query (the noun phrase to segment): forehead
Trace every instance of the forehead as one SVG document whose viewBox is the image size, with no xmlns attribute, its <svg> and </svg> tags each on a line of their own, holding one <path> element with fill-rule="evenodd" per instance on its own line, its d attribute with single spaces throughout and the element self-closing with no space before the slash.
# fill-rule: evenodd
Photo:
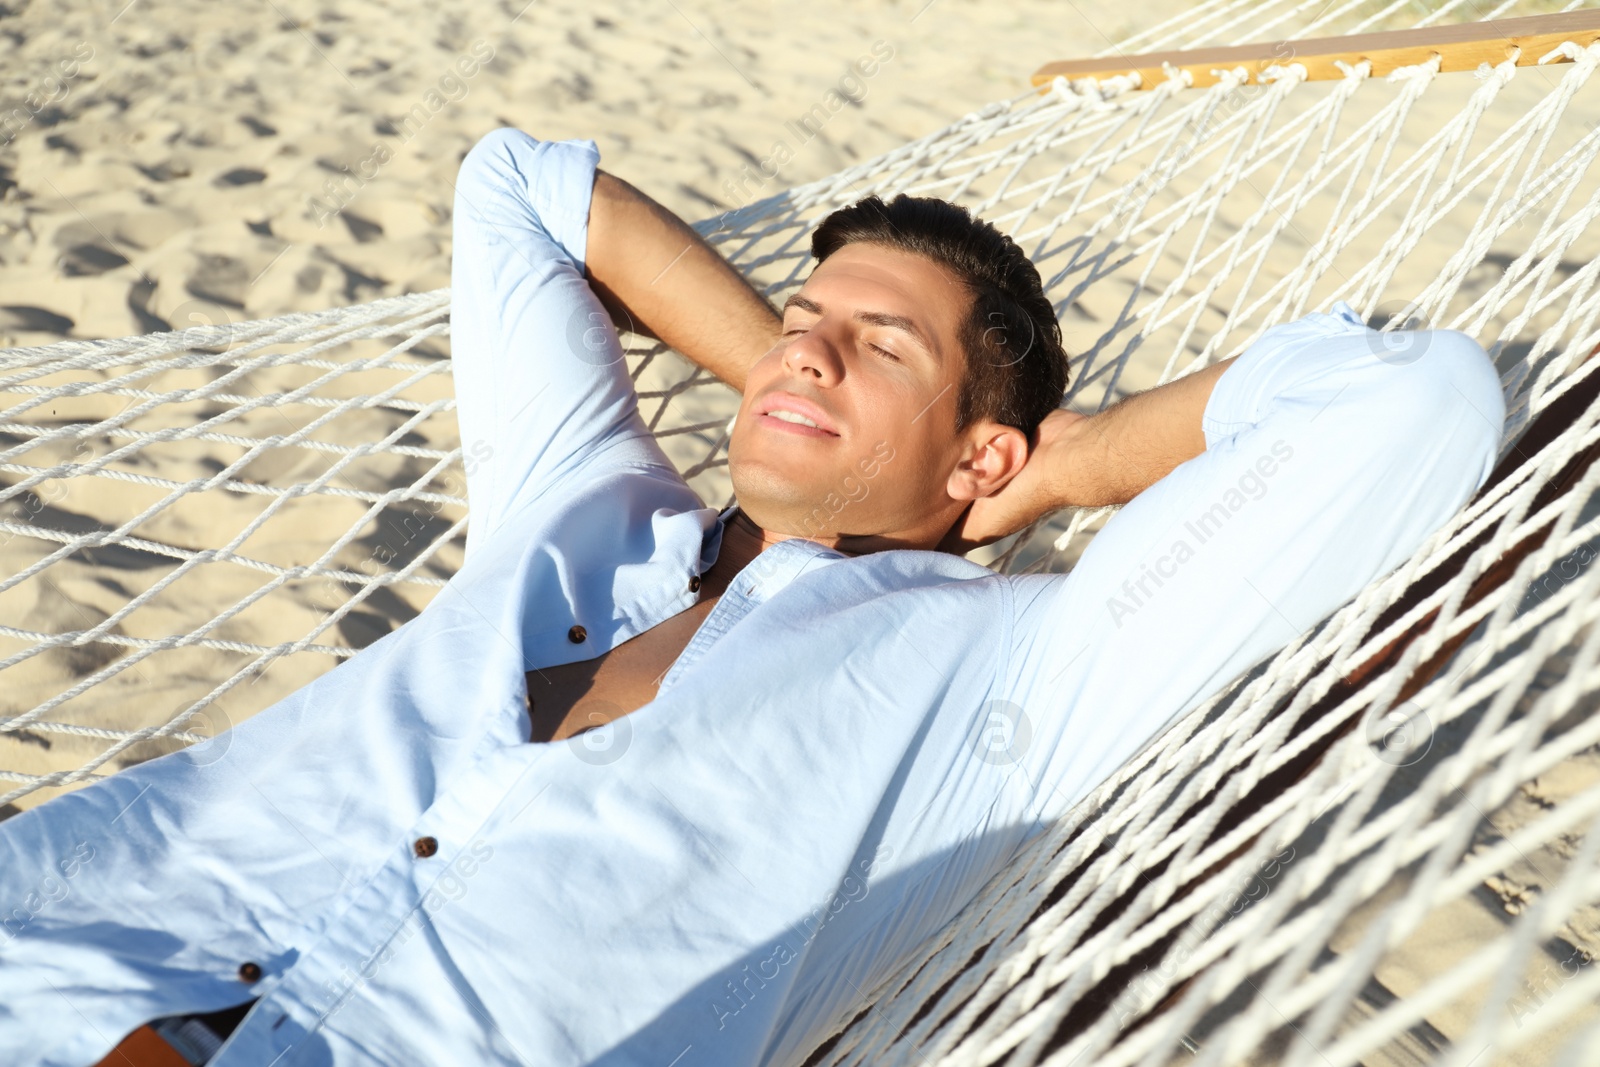
<svg viewBox="0 0 1600 1067">
<path fill-rule="evenodd" d="M 923 256 L 882 245 L 860 242 L 843 246 L 816 267 L 799 292 L 823 308 L 825 314 L 839 314 L 849 317 L 861 312 L 910 317 L 944 352 L 955 352 L 960 326 L 972 298 L 951 271 Z"/>
</svg>

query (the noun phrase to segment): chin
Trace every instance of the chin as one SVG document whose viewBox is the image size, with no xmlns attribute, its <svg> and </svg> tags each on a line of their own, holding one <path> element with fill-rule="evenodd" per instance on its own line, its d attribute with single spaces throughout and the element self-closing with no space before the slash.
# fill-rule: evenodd
<svg viewBox="0 0 1600 1067">
<path fill-rule="evenodd" d="M 730 455 L 729 473 L 735 497 L 741 510 L 764 528 L 773 529 L 785 525 L 784 520 L 805 512 L 821 494 L 811 486 L 782 470 L 766 463 L 734 462 Z"/>
<path fill-rule="evenodd" d="M 838 537 L 874 536 L 877 518 L 854 503 L 836 509 L 825 506 L 830 496 L 826 490 L 799 486 L 796 482 L 774 476 L 771 470 L 747 470 L 732 479 L 739 508 L 749 519 L 764 530 L 781 536 L 805 538 L 829 544 Z"/>
</svg>

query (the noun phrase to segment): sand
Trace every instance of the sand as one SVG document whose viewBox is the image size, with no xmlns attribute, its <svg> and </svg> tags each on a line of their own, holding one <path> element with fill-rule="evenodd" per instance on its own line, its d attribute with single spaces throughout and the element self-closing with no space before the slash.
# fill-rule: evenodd
<svg viewBox="0 0 1600 1067">
<path fill-rule="evenodd" d="M 461 156 L 488 130 L 511 124 L 544 138 L 594 138 L 603 164 L 689 219 L 707 218 L 894 148 L 988 102 L 1026 90 L 1028 73 L 1049 60 L 1088 55 L 1183 8 L 1176 0 L 808 2 L 718 5 L 692 0 L 423 5 L 405 0 L 282 0 L 264 5 L 22 0 L 0 17 L 9 44 L 0 91 L 0 347 L 111 337 L 330 308 L 448 285 L 452 184 Z M 0 598 L 0 622 L 52 633 L 104 620 L 153 578 L 137 558 L 60 564 L 52 589 Z M 1420 935 L 1378 978 L 1403 996 L 1413 975 L 1460 956 L 1462 940 L 1447 931 L 1495 926 L 1523 903 L 1538 874 L 1518 869 L 1486 887 L 1435 943 Z M 105 665 L 116 653 L 97 645 L 40 657 L 0 678 L 0 709 L 11 714 Z M 179 667 L 128 673 L 113 692 L 132 708 L 175 707 L 217 675 L 216 654 L 193 649 Z M 145 535 L 201 547 L 225 542 L 260 505 L 224 497 L 175 508 Z M 360 514 L 330 502 L 327 517 L 250 545 L 256 557 L 293 565 Z M 334 662 L 276 667 L 200 731 L 209 733 L 282 697 Z M 359 646 L 389 630 L 426 604 L 426 589 L 370 605 L 328 639 Z M 308 602 L 236 621 L 225 636 L 264 643 L 300 637 L 322 609 Z M 100 743 L 0 739 L 0 767 L 45 770 Z M 99 485 L 69 501 L 72 514 L 121 520 L 144 499 L 135 488 Z M 834 93 L 849 97 L 817 136 L 800 143 L 792 125 Z M 170 478 L 197 478 L 238 453 L 196 451 Z M 11 573 L 39 554 L 38 544 L 0 546 L 0 572 Z M 1448 1035 L 1471 1022 L 1448 1012 L 1429 1022 Z M 260 464 L 249 473 L 261 481 L 305 476 Z M 1535 792 L 1571 791 L 1573 782 L 1557 778 L 1528 787 Z M 444 553 L 433 572 L 446 577 L 460 557 Z M 90 406 L 50 413 L 60 419 L 100 413 Z M 1593 776 L 1600 768 L 1585 762 L 1566 773 Z M 1599 950 L 1585 931 L 1572 942 Z M 128 728 L 139 713 L 105 723 Z M 393 427 L 374 416 L 372 434 Z M 225 602 L 243 594 L 209 589 Z"/>
<path fill-rule="evenodd" d="M 4 76 L 9 125 L 0 125 L 0 346 L 37 344 L 63 337 L 105 337 L 330 306 L 448 285 L 452 181 L 461 156 L 487 130 L 512 124 L 544 138 L 594 138 L 603 163 L 691 220 L 706 217 L 889 149 L 982 104 L 1026 89 L 1028 73 L 1050 58 L 1105 46 L 1162 5 L 1019 3 L 775 3 L 741 6 L 650 3 L 473 4 L 461 9 L 356 0 L 247 9 L 197 2 L 156 5 L 139 0 L 122 13 L 102 3 L 27 4 L 3 21 L 13 36 Z M 854 100 L 772 175 L 755 172 L 796 120 L 841 85 Z M 881 59 L 870 78 L 852 65 Z"/>
</svg>

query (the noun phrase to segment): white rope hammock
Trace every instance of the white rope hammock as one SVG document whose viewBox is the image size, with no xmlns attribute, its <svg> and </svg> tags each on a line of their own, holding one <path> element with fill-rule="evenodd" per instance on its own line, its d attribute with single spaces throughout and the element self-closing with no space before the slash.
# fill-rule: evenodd
<svg viewBox="0 0 1600 1067">
<path fill-rule="evenodd" d="M 1207 90 L 1113 78 L 1003 100 L 885 156 L 702 224 L 701 231 L 776 298 L 804 280 L 810 228 L 829 211 L 869 193 L 937 195 L 965 204 L 1014 235 L 1041 268 L 1074 356 L 1069 404 L 1083 412 L 1238 353 L 1266 328 L 1342 299 L 1380 321 L 1462 329 L 1486 345 L 1502 373 L 1509 415 L 1501 466 L 1477 499 L 1401 568 L 1162 736 L 1001 876 L 912 968 L 873 993 L 809 1064 L 1285 1064 L 1587 1062 L 1600 1042 L 1600 854 L 1600 701 L 1600 567 L 1600 360 L 1583 361 L 1600 343 L 1599 47 L 1565 45 L 1559 63 L 1440 76 L 1431 62 L 1376 80 L 1357 62 L 1342 81 L 1307 83 L 1291 62 L 1258 87 L 1236 72 Z M 0 754 L 1 804 L 26 803 L 210 735 L 266 706 L 417 612 L 460 563 L 466 499 L 451 410 L 447 290 L 234 326 L 0 352 Z M 737 396 L 672 353 L 638 345 L 629 356 L 646 421 L 707 503 L 728 502 L 725 443 Z M 1118 45 L 1120 53 L 1391 25 L 1407 3 L 1212 0 Z M 1069 568 L 1106 514 L 1062 514 L 997 550 L 991 566 L 1011 572 Z M 1550 11 L 1553 5 L 1449 1 L 1412 25 Z M 195 533 L 232 521 L 226 544 L 206 546 Z"/>
</svg>

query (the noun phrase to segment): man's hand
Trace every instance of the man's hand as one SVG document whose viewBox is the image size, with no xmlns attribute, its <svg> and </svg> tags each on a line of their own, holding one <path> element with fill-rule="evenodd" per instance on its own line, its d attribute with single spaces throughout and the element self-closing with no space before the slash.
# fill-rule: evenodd
<svg viewBox="0 0 1600 1067">
<path fill-rule="evenodd" d="M 1019 531 L 1038 519 L 1064 507 L 1098 507 L 1125 503 L 1181 464 L 1206 450 L 1201 420 L 1215 384 L 1233 361 L 1229 359 L 1123 400 L 1104 411 L 1088 417 L 1058 408 L 1040 424 L 1037 442 L 1022 470 L 997 492 L 972 502 L 938 546 L 938 550 L 963 554 Z"/>
<path fill-rule="evenodd" d="M 936 549 L 962 555 L 1022 530 L 1036 520 L 1064 506 L 1062 475 L 1089 417 L 1063 409 L 1057 409 L 1049 414 L 1038 427 L 1038 440 L 1022 469 L 997 492 L 973 501 Z"/>
</svg>

